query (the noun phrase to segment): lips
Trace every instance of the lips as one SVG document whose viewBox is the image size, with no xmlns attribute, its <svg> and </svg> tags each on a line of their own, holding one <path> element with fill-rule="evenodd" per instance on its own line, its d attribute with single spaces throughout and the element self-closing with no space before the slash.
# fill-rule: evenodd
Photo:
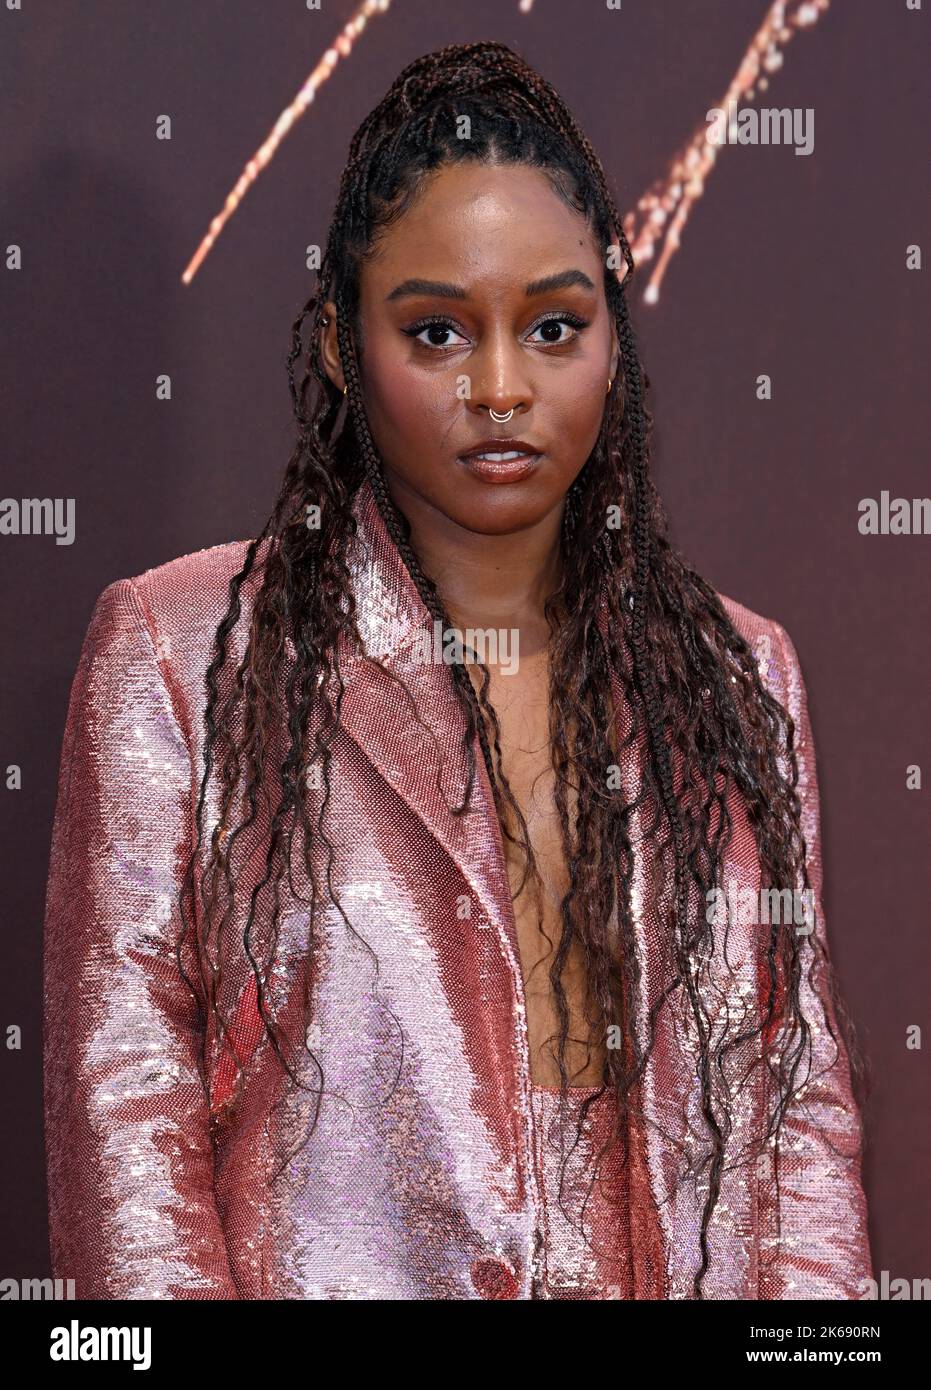
<svg viewBox="0 0 931 1390">
<path fill-rule="evenodd" d="M 458 460 L 475 478 L 488 483 L 510 483 L 520 481 L 535 472 L 543 455 L 533 444 L 519 439 L 497 437 L 484 440 L 459 456 Z"/>
<path fill-rule="evenodd" d="M 502 455 L 514 455 L 521 457 L 539 455 L 541 451 L 526 441 L 504 437 L 493 437 L 482 441 L 458 456 L 462 459 L 469 459 L 483 455 L 491 455 L 495 457 Z"/>
</svg>

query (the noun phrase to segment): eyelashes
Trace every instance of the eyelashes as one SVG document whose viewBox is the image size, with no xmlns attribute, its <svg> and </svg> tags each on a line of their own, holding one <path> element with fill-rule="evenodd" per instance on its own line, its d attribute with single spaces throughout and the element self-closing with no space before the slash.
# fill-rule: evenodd
<svg viewBox="0 0 931 1390">
<path fill-rule="evenodd" d="M 424 316 L 409 327 L 402 329 L 403 333 L 414 340 L 429 351 L 439 353 L 463 346 L 460 344 L 427 342 L 420 340 L 420 334 L 432 329 L 454 333 L 465 336 L 451 319 L 440 315 Z M 547 314 L 528 330 L 531 334 L 550 324 L 567 324 L 574 330 L 572 335 L 558 340 L 537 344 L 541 346 L 563 347 L 574 340 L 582 330 L 589 326 L 590 321 L 574 313 L 566 312 L 558 314 Z"/>
</svg>

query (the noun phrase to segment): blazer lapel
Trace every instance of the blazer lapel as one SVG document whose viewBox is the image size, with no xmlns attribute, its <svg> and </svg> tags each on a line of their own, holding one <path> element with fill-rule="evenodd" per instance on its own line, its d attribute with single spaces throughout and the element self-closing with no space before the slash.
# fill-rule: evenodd
<svg viewBox="0 0 931 1390">
<path fill-rule="evenodd" d="M 351 650 L 343 638 L 339 646 L 344 685 L 340 724 L 461 870 L 485 918 L 516 946 L 516 933 L 500 828 L 478 739 L 474 736 L 475 774 L 469 812 L 455 817 L 450 809 L 464 801 L 468 771 L 463 743 L 466 724 L 447 666 L 418 660 L 414 638 L 425 629 L 432 631 L 432 620 L 384 523 L 367 481 L 357 494 L 358 546 L 350 562 L 357 607 L 357 620 L 367 655 L 377 656 L 397 680 Z M 400 680 L 416 698 L 416 711 Z"/>
</svg>

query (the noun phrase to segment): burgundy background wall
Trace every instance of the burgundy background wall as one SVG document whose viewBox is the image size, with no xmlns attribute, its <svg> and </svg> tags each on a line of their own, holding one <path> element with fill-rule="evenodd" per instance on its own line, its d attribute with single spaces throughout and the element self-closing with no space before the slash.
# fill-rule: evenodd
<svg viewBox="0 0 931 1390">
<path fill-rule="evenodd" d="M 253 188 L 189 288 L 179 277 L 244 164 L 352 11 L 350 0 L 326 0 L 319 12 L 298 3 L 110 0 L 48 6 L 24 0 L 21 11 L 0 8 L 2 496 L 75 498 L 76 541 L 59 547 L 52 536 L 0 536 L 0 767 L 22 766 L 22 790 L 0 789 L 3 867 L 0 1025 L 23 1027 L 22 1050 L 0 1049 L 3 1117 L 1 1276 L 47 1274 L 41 1074 L 41 923 L 55 783 L 70 682 L 94 599 L 106 584 L 186 552 L 255 533 L 272 504 L 292 439 L 285 364 L 291 322 L 309 289 L 303 249 L 322 242 L 350 134 L 408 60 L 449 42 L 495 37 L 513 44 L 559 88 L 590 135 L 628 211 L 722 94 L 767 6 L 765 0 L 625 0 L 619 13 L 594 0 L 538 0 L 526 16 L 513 0 L 399 0 L 370 26 Z M 784 624 L 796 643 L 809 689 L 823 802 L 828 930 L 842 983 L 876 1073 L 866 1174 L 876 1268 L 907 1279 L 931 1275 L 931 1113 L 927 1054 L 906 1048 L 906 1027 L 928 1023 L 931 785 L 929 536 L 859 535 L 860 498 L 929 494 L 928 272 L 906 270 L 906 246 L 929 241 L 927 80 L 931 10 L 908 11 L 905 0 L 836 0 L 817 26 L 795 37 L 762 105 L 815 108 L 815 151 L 802 158 L 785 146 L 728 148 L 695 209 L 656 306 L 634 311 L 656 415 L 656 471 L 678 543 L 718 589 Z M 925 789 L 906 791 L 906 765 L 922 765 Z M 772 375 L 773 400 L 756 399 L 756 376 Z M 170 373 L 172 400 L 155 400 L 155 378 Z M 22 270 L 5 268 L 7 246 L 22 246 Z M 155 139 L 156 118 L 171 115 L 172 140 Z"/>
</svg>

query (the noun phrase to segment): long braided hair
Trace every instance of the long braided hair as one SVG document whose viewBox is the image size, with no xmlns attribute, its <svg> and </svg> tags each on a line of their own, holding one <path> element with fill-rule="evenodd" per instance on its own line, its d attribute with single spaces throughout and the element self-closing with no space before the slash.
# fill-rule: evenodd
<svg viewBox="0 0 931 1390">
<path fill-rule="evenodd" d="M 292 1081 L 300 1083 L 265 997 L 271 959 L 256 959 L 253 932 L 260 889 L 273 888 L 272 949 L 277 938 L 280 880 L 291 873 L 291 840 L 301 826 L 311 890 L 309 960 L 318 890 L 312 845 L 334 854 L 323 823 L 329 798 L 330 744 L 339 725 L 342 685 L 336 653 L 340 633 L 361 647 L 346 551 L 356 530 L 352 501 L 365 479 L 429 615 L 450 627 L 442 599 L 411 546 L 409 522 L 393 503 L 368 423 L 361 381 L 360 271 L 377 231 L 403 215 L 431 171 L 462 160 L 539 167 L 558 195 L 586 219 L 601 248 L 618 248 L 628 269 L 622 285 L 606 262 L 604 287 L 622 358 L 595 447 L 566 497 L 562 534 L 563 579 L 545 611 L 551 627 L 550 726 L 555 795 L 570 878 L 550 978 L 559 1022 L 557 1055 L 563 1099 L 569 1082 L 564 1059 L 570 1019 L 562 977 L 571 948 L 582 945 L 598 1034 L 621 1023 L 625 1046 L 608 1050 L 603 1085 L 615 1089 L 622 1119 L 652 1050 L 658 1012 L 677 996 L 691 1016 L 700 1045 L 701 1112 L 707 1127 L 708 1184 L 693 1291 L 699 1299 L 709 1261 L 708 1224 L 717 1202 L 732 1124 L 723 1062 L 734 1049 L 757 1036 L 776 1098 L 757 1152 L 778 1131 L 810 1040 L 799 999 L 804 938 L 773 924 L 766 947 L 767 1001 L 755 1028 L 714 1038 L 701 986 L 714 930 L 703 914 L 689 921 L 689 885 L 705 895 L 717 885 L 731 827 L 726 798 L 736 781 L 757 839 L 763 881 L 776 889 L 809 887 L 792 719 L 762 685 L 755 653 L 735 630 L 714 590 L 670 547 L 663 508 L 649 474 L 651 420 L 627 302 L 635 264 L 601 165 L 584 133 L 551 85 L 502 43 L 486 42 L 446 47 L 410 63 L 353 136 L 314 293 L 293 325 L 287 368 L 298 436 L 274 510 L 233 580 L 206 677 L 204 769 L 196 811 L 196 841 L 181 898 L 185 935 L 206 831 L 208 784 L 217 775 L 220 798 L 199 887 L 198 1002 L 229 1039 L 216 999 L 236 885 L 230 859 L 239 837 L 258 823 L 259 790 L 272 760 L 280 796 L 269 817 L 263 881 L 253 889 L 242 947 L 256 979 L 258 1010 L 269 1041 Z M 634 1026 L 639 970 L 631 900 L 634 866 L 630 813 L 649 804 L 655 811 L 647 839 L 673 876 L 666 946 L 673 966 L 670 983 L 651 1011 L 644 1047 Z M 464 714 L 467 785 L 457 815 L 471 805 L 479 743 L 504 835 L 521 847 L 527 874 L 540 883 L 526 824 L 503 772 L 498 719 L 488 697 L 488 670 L 475 685 L 463 661 L 447 667 Z M 650 753 L 633 803 L 606 789 L 606 770 L 618 762 L 611 674 L 622 679 L 633 719 L 625 748 L 645 729 Z M 336 303 L 339 353 L 347 388 L 345 401 L 324 371 L 317 350 L 328 297 Z M 826 977 L 857 1087 L 864 1069 L 853 1030 L 828 968 Z M 249 639 L 235 669 L 231 642 L 246 582 L 255 590 Z M 314 822 L 307 802 L 306 769 L 321 766 L 324 794 Z M 271 730 L 284 722 L 287 750 L 277 759 Z M 457 120 L 469 117 L 470 139 L 457 139 Z M 326 886 L 348 926 L 328 869 Z M 307 526 L 308 506 L 318 507 L 319 526 Z M 606 630 L 595 620 L 600 599 L 606 606 Z M 617 508 L 622 524 L 606 526 L 609 508 Z"/>
</svg>

